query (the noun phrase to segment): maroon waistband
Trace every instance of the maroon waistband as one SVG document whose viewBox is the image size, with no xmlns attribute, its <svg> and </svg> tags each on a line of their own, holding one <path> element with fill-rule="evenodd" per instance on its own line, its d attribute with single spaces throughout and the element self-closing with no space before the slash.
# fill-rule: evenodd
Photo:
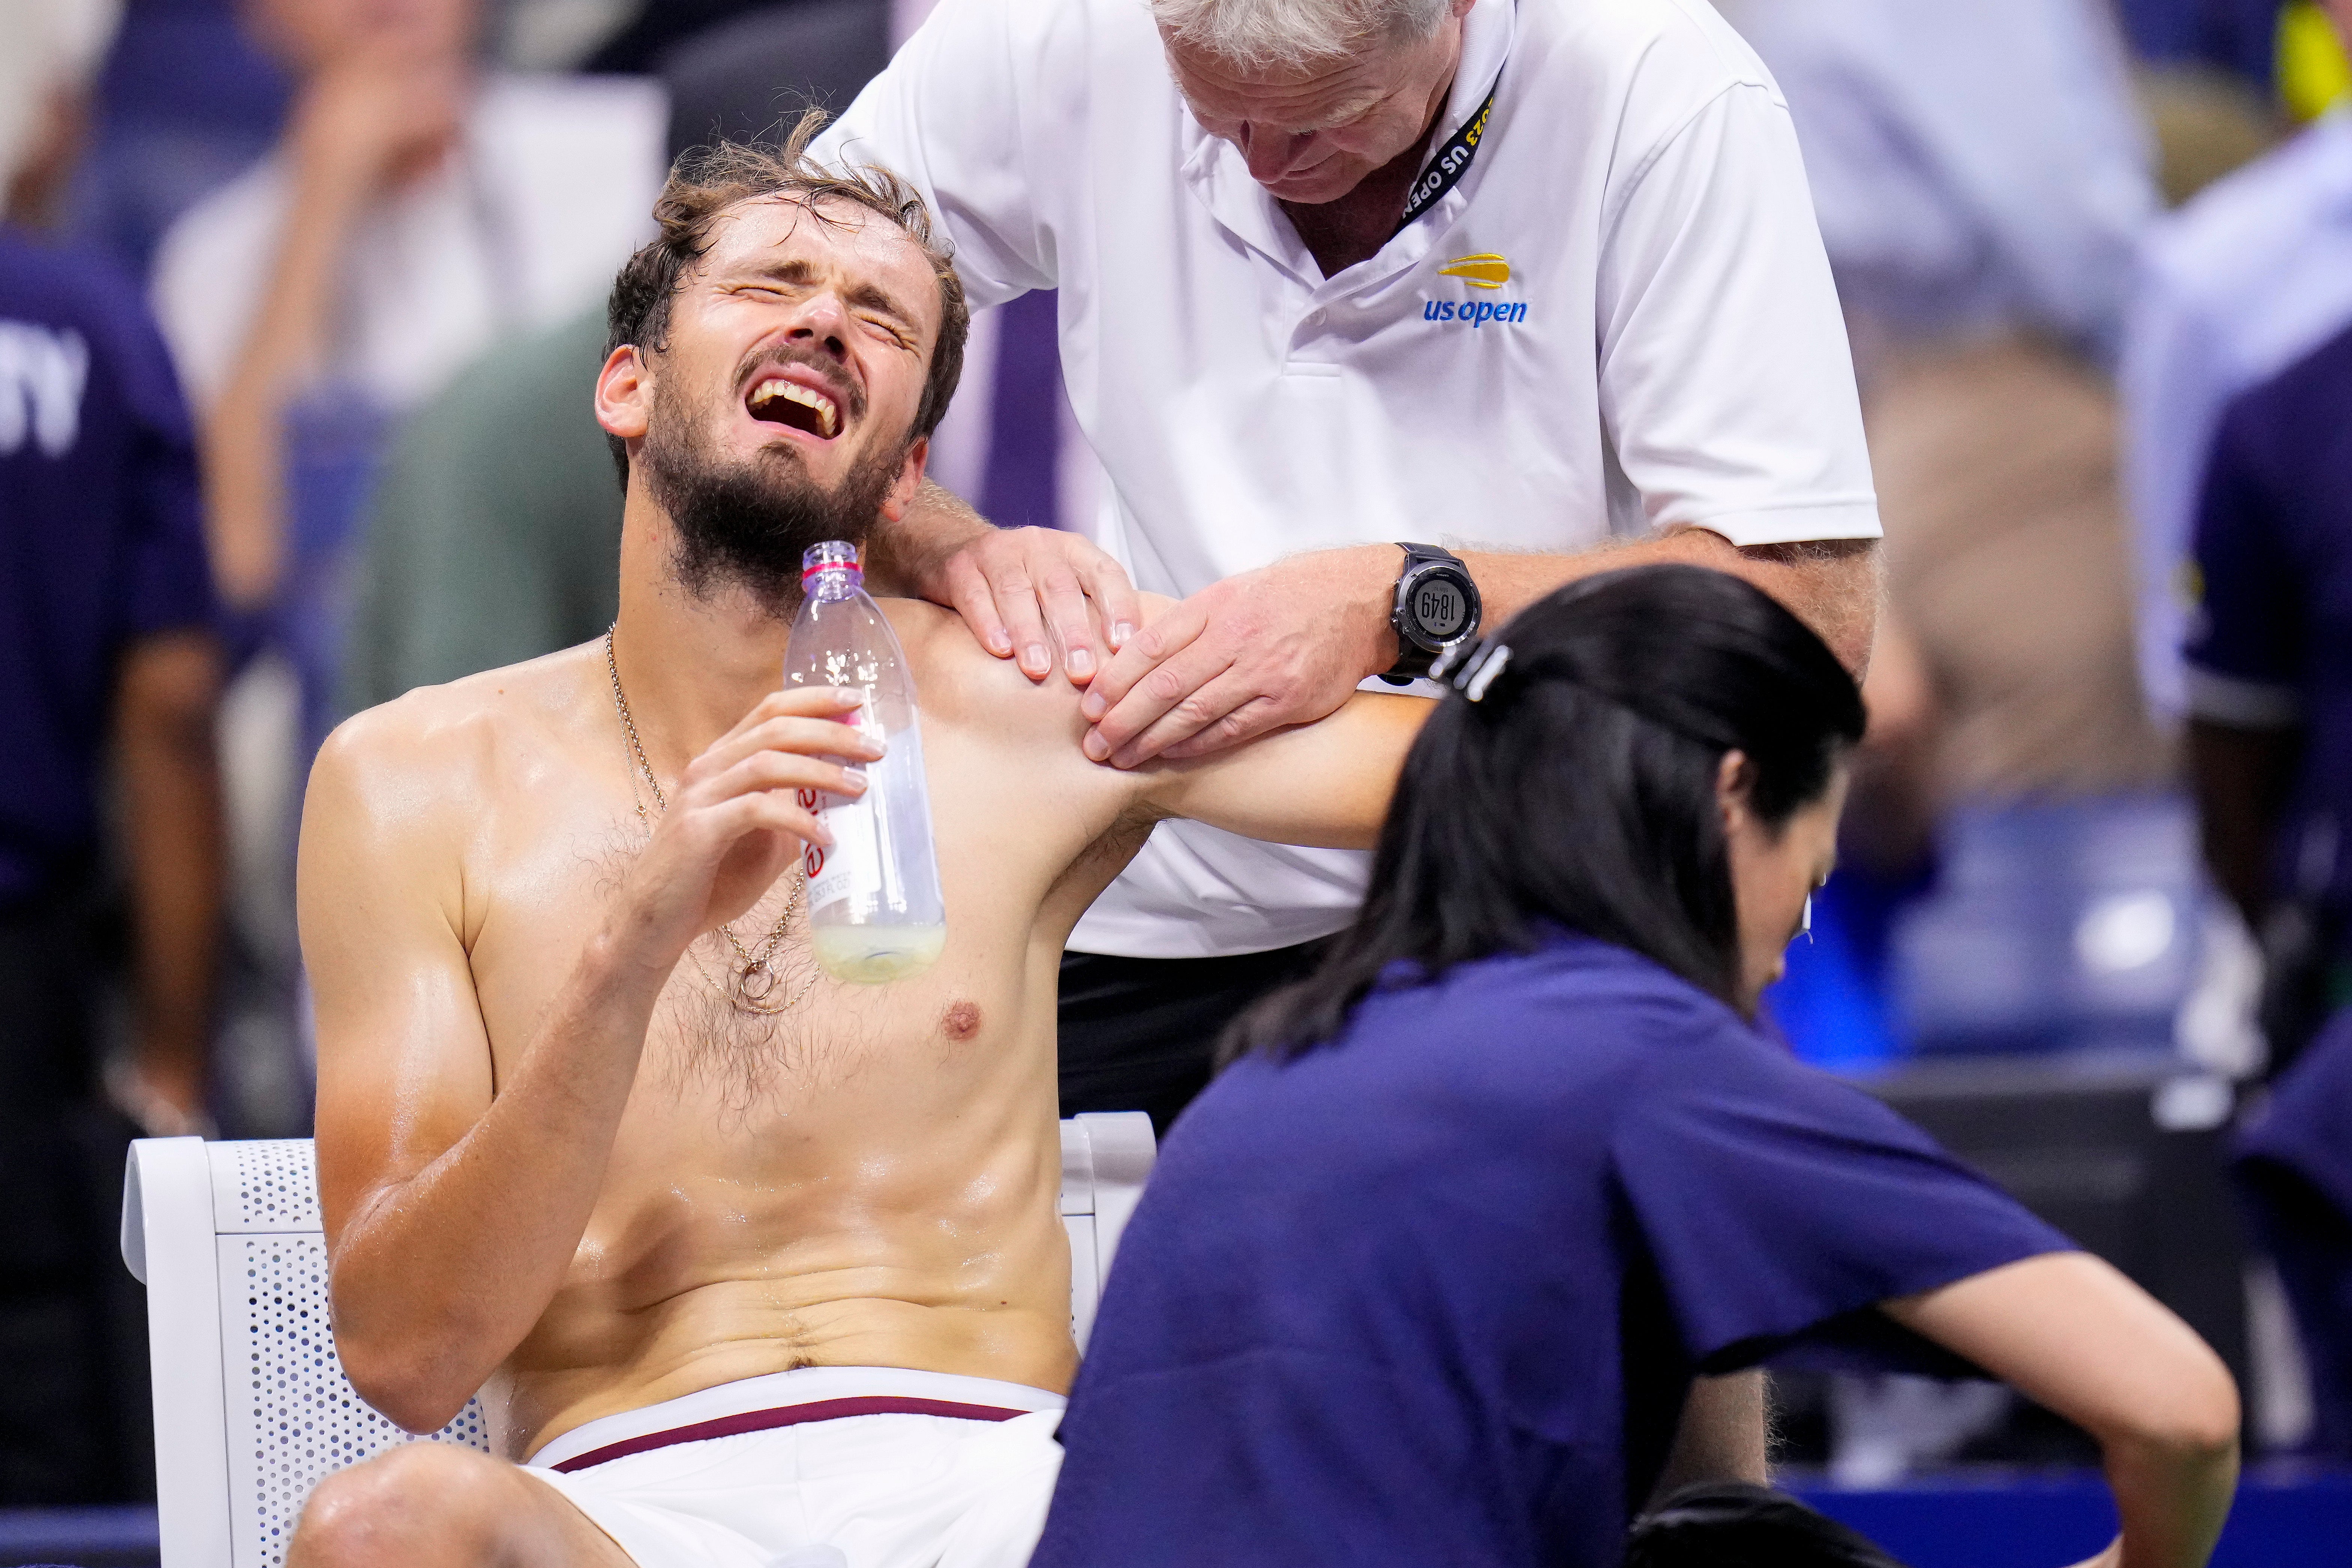
<svg viewBox="0 0 2352 1568">
<path fill-rule="evenodd" d="M 1008 1420 L 1032 1412 L 1014 1409 L 905 1396 L 869 1396 L 835 1399 L 739 1414 L 630 1438 L 598 1448 L 549 1467 L 559 1473 L 569 1473 L 665 1447 L 838 1418 L 887 1414 L 908 1414 L 992 1422 Z"/>
</svg>

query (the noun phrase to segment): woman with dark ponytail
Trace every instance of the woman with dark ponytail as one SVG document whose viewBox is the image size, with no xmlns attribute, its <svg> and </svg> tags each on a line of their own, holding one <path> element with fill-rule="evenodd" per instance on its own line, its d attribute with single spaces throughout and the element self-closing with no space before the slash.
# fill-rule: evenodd
<svg viewBox="0 0 2352 1568">
<path fill-rule="evenodd" d="M 1820 639 L 1768 595 L 1728 574 L 1649 565 L 1572 584 L 1440 668 L 1453 688 L 1420 734 L 1396 791 L 1364 909 L 1313 975 L 1244 1016 L 1223 1046 L 1228 1068 L 1179 1122 L 1125 1237 L 1061 1431 L 1067 1460 L 1034 1568 L 1620 1563 L 1631 1517 L 1680 1479 L 1761 1481 L 1761 1441 L 1722 1414 L 1742 1370 L 1799 1352 L 1913 1370 L 1983 1369 L 2082 1426 L 2103 1444 L 2124 1528 L 2099 1564 L 2193 1568 L 2210 1554 L 2234 1481 L 2237 1400 L 2226 1371 L 2184 1324 L 1857 1089 L 1805 1068 L 1753 1026 L 1758 1000 L 1832 863 L 1848 752 L 1864 727 L 1855 685 Z M 1861 1561 L 1771 1552 L 1755 1562 Z"/>
</svg>

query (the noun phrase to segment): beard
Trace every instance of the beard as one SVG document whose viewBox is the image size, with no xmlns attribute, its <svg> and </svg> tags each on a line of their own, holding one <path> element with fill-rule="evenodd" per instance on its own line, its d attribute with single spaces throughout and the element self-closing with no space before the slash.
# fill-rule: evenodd
<svg viewBox="0 0 2352 1568">
<path fill-rule="evenodd" d="M 724 459 L 697 435 L 711 427 L 709 404 L 695 408 L 667 380 L 657 383 L 646 437 L 639 450 L 650 496 L 668 514 L 676 532 L 673 569 L 687 592 L 705 601 L 728 589 L 740 589 L 773 613 L 789 616 L 799 605 L 803 555 L 811 545 L 839 539 L 862 547 L 876 523 L 880 505 L 898 478 L 911 442 L 881 446 L 857 460 L 831 490 L 820 486 L 810 475 L 801 453 L 787 442 L 770 445 L 740 463 Z"/>
</svg>

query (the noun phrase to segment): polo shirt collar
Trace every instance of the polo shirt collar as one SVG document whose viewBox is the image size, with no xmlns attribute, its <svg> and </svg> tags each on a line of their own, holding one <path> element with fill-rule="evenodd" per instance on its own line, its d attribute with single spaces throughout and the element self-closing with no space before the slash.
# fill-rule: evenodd
<svg viewBox="0 0 2352 1568">
<path fill-rule="evenodd" d="M 1341 282 L 1354 286 L 1379 280 L 1421 258 L 1438 232 L 1453 225 L 1478 173 L 1476 164 L 1455 187 L 1374 257 L 1328 280 L 1274 198 L 1252 177 L 1239 151 L 1227 142 L 1208 134 L 1192 117 L 1171 79 L 1171 94 L 1184 127 L 1182 179 L 1221 225 L 1312 289 Z M 1515 39 L 1516 0 L 1476 0 L 1464 20 L 1462 54 L 1443 114 L 1422 154 L 1424 161 L 1477 111 L 1494 85 Z"/>
</svg>

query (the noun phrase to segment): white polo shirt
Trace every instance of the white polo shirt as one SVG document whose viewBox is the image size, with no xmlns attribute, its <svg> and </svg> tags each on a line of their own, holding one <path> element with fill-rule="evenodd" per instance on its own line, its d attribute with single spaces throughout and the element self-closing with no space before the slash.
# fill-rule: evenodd
<svg viewBox="0 0 2352 1568">
<path fill-rule="evenodd" d="M 1400 540 L 1508 550 L 1573 550 L 1655 529 L 1701 525 L 1741 544 L 1879 535 L 1846 339 L 1785 105 L 1756 56 L 1701 0 L 1479 0 L 1465 20 L 1463 61 L 1431 146 L 1441 146 L 1499 89 L 1475 157 L 1455 185 L 1372 258 L 1328 279 L 1234 149 L 1201 131 L 1177 93 L 1143 0 L 945 0 L 819 145 L 821 156 L 887 166 L 914 182 L 945 226 L 976 306 L 1058 286 L 1062 360 L 1074 412 L 1108 476 L 1097 537 L 1144 589 L 1179 596 L 1301 550 Z M 1227 954 L 1288 945 L 1339 929 L 1361 898 L 1363 856 L 1254 844 L 1194 824 L 1167 824 L 1079 924 L 1073 948 L 1158 958 Z"/>
</svg>

